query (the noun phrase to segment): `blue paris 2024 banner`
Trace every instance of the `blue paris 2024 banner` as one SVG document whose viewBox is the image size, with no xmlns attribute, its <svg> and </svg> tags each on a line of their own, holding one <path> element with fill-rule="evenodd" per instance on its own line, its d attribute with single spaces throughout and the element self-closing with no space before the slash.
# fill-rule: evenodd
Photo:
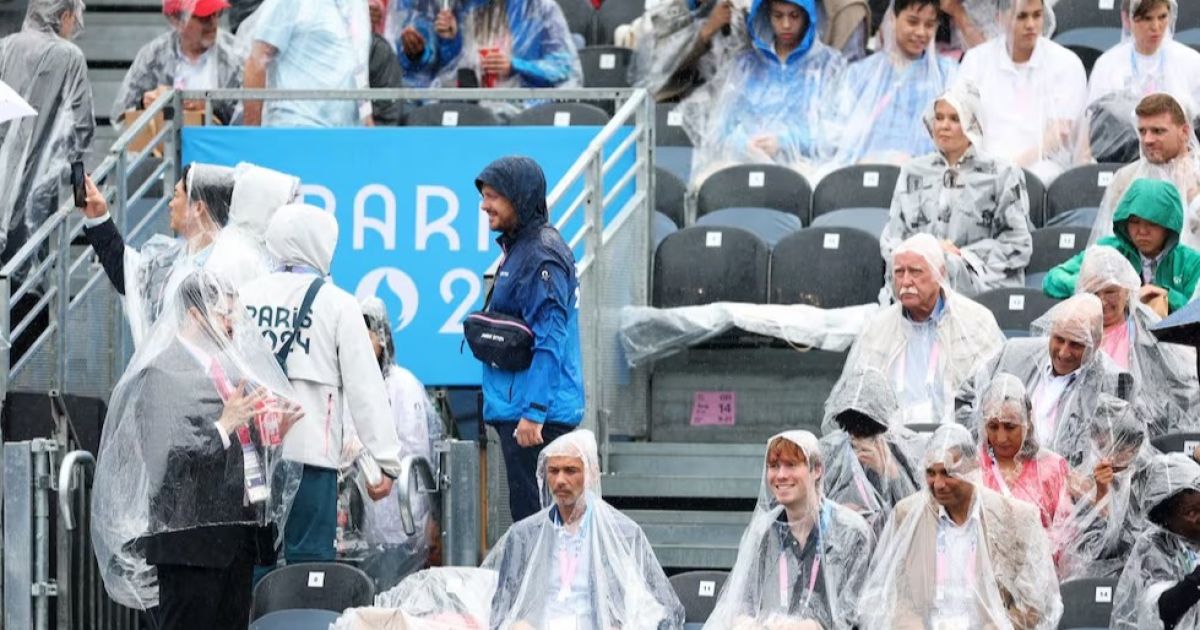
<svg viewBox="0 0 1200 630">
<path fill-rule="evenodd" d="M 546 172 L 549 192 L 598 134 L 598 127 L 353 128 L 318 129 L 190 127 L 183 130 L 183 160 L 228 165 L 247 161 L 301 177 L 305 201 L 334 213 L 339 223 L 339 239 L 332 267 L 333 282 L 361 298 L 378 294 L 390 311 L 398 361 L 428 385 L 478 385 L 482 371 L 468 348 L 461 347 L 463 317 L 483 304 L 483 273 L 501 254 L 482 212 L 473 179 L 489 162 L 504 155 L 519 154 L 535 158 Z M 633 163 L 630 151 L 606 179 L 610 184 Z M 582 211 L 562 230 L 568 241 L 581 224 Z M 579 194 L 577 185 L 559 206 L 563 209 Z M 613 149 L 629 132 L 623 129 L 606 148 Z"/>
</svg>

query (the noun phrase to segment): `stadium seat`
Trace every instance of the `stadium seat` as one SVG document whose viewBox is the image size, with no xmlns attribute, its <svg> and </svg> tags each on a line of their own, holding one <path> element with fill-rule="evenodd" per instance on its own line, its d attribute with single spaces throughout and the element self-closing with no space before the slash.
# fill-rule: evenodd
<svg viewBox="0 0 1200 630">
<path fill-rule="evenodd" d="M 1041 227 L 1045 222 L 1045 202 L 1046 192 L 1044 184 L 1038 176 L 1028 169 L 1023 169 L 1026 181 L 1027 194 L 1029 198 L 1029 216 L 1034 227 Z"/>
<path fill-rule="evenodd" d="M 347 608 L 370 605 L 373 601 L 375 590 L 372 580 L 366 573 L 350 565 L 337 563 L 300 563 L 286 566 L 273 570 L 260 580 L 254 589 L 252 619 L 257 619 L 275 611 L 307 609 L 326 610 L 340 613 Z"/>
<path fill-rule="evenodd" d="M 1063 34 L 1074 29 L 1093 27 L 1105 27 L 1117 29 L 1119 35 L 1121 25 L 1120 10 L 1121 0 L 1115 0 L 1111 3 L 1099 2 L 1095 0 L 1061 0 L 1054 5 L 1054 10 L 1058 33 Z"/>
<path fill-rule="evenodd" d="M 1102 52 L 1107 50 L 1121 42 L 1122 31 L 1119 16 L 1114 23 L 1109 25 L 1074 28 L 1070 30 L 1058 29 L 1058 34 L 1053 37 L 1053 41 L 1067 48 L 1081 47 L 1090 48 Z"/>
<path fill-rule="evenodd" d="M 704 226 L 724 226 L 742 228 L 754 234 L 764 241 L 770 248 L 774 248 L 780 240 L 804 228 L 802 221 L 796 216 L 777 210 L 766 208 L 746 207 L 744 208 L 723 208 L 698 218 L 695 225 Z"/>
<path fill-rule="evenodd" d="M 730 166 L 713 173 L 702 184 L 697 195 L 697 218 L 721 208 L 738 207 L 756 207 L 776 209 L 793 214 L 803 220 L 809 216 L 812 188 L 804 176 L 784 166 L 755 164 Z"/>
<path fill-rule="evenodd" d="M 867 233 L 851 228 L 821 228 L 813 227 L 788 236 L 778 243 L 772 251 L 769 300 L 774 304 L 802 304 L 826 308 L 837 308 L 876 302 L 884 282 L 884 262 L 881 257 L 878 239 Z"/>
<path fill-rule="evenodd" d="M 813 193 L 812 210 L 813 219 L 820 216 L 840 209 L 857 208 L 890 208 L 900 169 L 892 165 L 852 165 L 835 170 L 822 178 Z"/>
<path fill-rule="evenodd" d="M 595 10 L 588 0 L 555 0 L 562 11 L 570 31 L 583 37 L 585 41 L 590 41 L 593 35 L 595 24 Z"/>
<path fill-rule="evenodd" d="M 645 11 L 645 6 L 641 0 L 606 0 L 600 7 L 597 12 L 595 40 L 595 44 L 609 45 L 614 42 L 614 32 L 618 27 L 632 22 L 643 15 Z"/>
<path fill-rule="evenodd" d="M 628 70 L 632 57 L 632 51 L 626 48 L 611 46 L 589 46 L 580 50 L 579 54 L 584 76 L 583 81 L 585 87 L 594 88 L 622 88 L 630 86 L 628 74 Z"/>
<path fill-rule="evenodd" d="M 655 209 L 670 218 L 677 227 L 683 227 L 686 222 L 686 186 L 680 179 L 669 171 L 661 167 L 655 167 Z"/>
<path fill-rule="evenodd" d="M 575 102 L 546 102 L 524 110 L 514 116 L 510 122 L 510 126 L 605 126 L 611 118 L 605 111 L 594 105 Z"/>
<path fill-rule="evenodd" d="M 325 610 L 303 609 L 296 610 L 282 610 L 269 613 L 253 622 L 250 626 L 250 630 L 326 630 L 340 617 L 342 613 Z"/>
<path fill-rule="evenodd" d="M 1090 231 L 1088 228 L 1067 226 L 1053 226 L 1035 230 L 1032 235 L 1033 241 L 1033 249 L 1031 258 L 1026 270 L 1026 287 L 1040 290 L 1045 273 L 1054 267 L 1064 262 L 1086 248 Z"/>
<path fill-rule="evenodd" d="M 1200 45 L 1200 28 L 1192 28 L 1180 31 L 1175 34 L 1174 39 L 1179 42 L 1194 48 Z M 1192 17 L 1200 24 L 1200 15 Z"/>
<path fill-rule="evenodd" d="M 1151 443 L 1157 450 L 1163 453 L 1179 452 L 1191 455 L 1199 444 L 1200 446 L 1200 433 L 1188 432 L 1172 433 L 1152 439 Z"/>
<path fill-rule="evenodd" d="M 872 235 L 878 241 L 886 227 L 889 217 L 889 209 L 883 208 L 869 207 L 871 208 L 845 208 L 822 214 L 814 218 L 811 227 L 822 227 L 831 228 L 836 227 L 857 229 Z"/>
<path fill-rule="evenodd" d="M 675 111 L 675 104 L 659 103 L 656 107 L 656 143 L 655 156 L 656 164 L 675 174 L 681 181 L 686 182 L 690 179 L 692 162 L 693 144 L 682 126 L 682 115 Z"/>
<path fill-rule="evenodd" d="M 653 216 L 652 233 L 653 244 L 655 248 L 668 236 L 678 231 L 678 225 L 667 215 L 659 211 L 655 211 Z"/>
<path fill-rule="evenodd" d="M 1007 287 L 989 291 L 974 297 L 977 302 L 990 310 L 1007 338 L 1030 336 L 1030 328 L 1032 323 L 1052 307 L 1057 301 L 1045 295 L 1040 289 L 1018 288 Z"/>
<path fill-rule="evenodd" d="M 918 434 L 933 434 L 941 425 L 937 423 L 912 423 L 905 425 L 906 428 Z"/>
<path fill-rule="evenodd" d="M 1097 60 L 1102 55 L 1103 51 L 1088 45 L 1077 44 L 1065 46 L 1074 53 L 1080 60 L 1084 67 L 1086 74 L 1090 78 L 1092 71 Z"/>
<path fill-rule="evenodd" d="M 1060 589 L 1064 610 L 1058 626 L 1059 630 L 1096 630 L 1109 627 L 1117 581 L 1111 578 L 1083 578 L 1062 582 Z"/>
<path fill-rule="evenodd" d="M 464 126 L 496 126 L 502 124 L 491 110 L 473 103 L 450 102 L 437 102 L 417 107 L 409 112 L 405 122 L 406 126 L 445 127 Z"/>
<path fill-rule="evenodd" d="M 720 571 L 690 571 L 674 575 L 669 578 L 671 584 L 684 608 L 686 623 L 703 623 L 707 621 L 713 610 L 718 597 L 728 576 L 728 572 Z"/>
<path fill-rule="evenodd" d="M 656 249 L 654 262 L 652 296 L 653 306 L 661 308 L 701 305 L 723 301 L 754 303 L 767 303 L 769 249 L 766 243 L 752 233 L 738 228 L 693 226 L 669 235 Z"/>
<path fill-rule="evenodd" d="M 1114 173 L 1124 165 L 1112 163 L 1104 163 L 1079 166 L 1071 169 L 1058 176 L 1047 191 L 1045 226 L 1065 225 L 1090 228 L 1094 222 L 1095 216 L 1108 185 L 1111 181 Z"/>
</svg>

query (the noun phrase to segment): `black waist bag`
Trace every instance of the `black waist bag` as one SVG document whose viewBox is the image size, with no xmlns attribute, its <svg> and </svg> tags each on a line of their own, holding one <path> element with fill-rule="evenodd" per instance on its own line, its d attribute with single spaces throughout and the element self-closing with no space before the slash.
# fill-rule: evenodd
<svg viewBox="0 0 1200 630">
<path fill-rule="evenodd" d="M 521 318 L 484 310 L 471 313 L 464 319 L 463 326 L 465 340 L 478 360 L 499 370 L 517 372 L 528 369 L 532 361 L 534 339 L 532 331 Z"/>
</svg>

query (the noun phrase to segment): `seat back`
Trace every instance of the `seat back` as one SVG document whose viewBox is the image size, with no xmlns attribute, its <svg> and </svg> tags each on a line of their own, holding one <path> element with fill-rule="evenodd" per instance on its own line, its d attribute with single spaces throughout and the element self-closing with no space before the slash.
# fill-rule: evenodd
<svg viewBox="0 0 1200 630">
<path fill-rule="evenodd" d="M 723 571 L 690 571 L 674 575 L 669 578 L 671 584 L 684 608 L 686 623 L 702 623 L 707 621 L 713 610 L 718 597 L 728 577 L 728 573 Z"/>
<path fill-rule="evenodd" d="M 1028 169 L 1023 169 L 1025 175 L 1027 194 L 1029 198 L 1029 216 L 1032 223 L 1035 227 L 1041 227 L 1045 221 L 1045 208 L 1046 190 L 1044 184 L 1038 176 Z"/>
<path fill-rule="evenodd" d="M 666 237 L 656 250 L 654 262 L 652 300 L 653 305 L 660 308 L 701 305 L 722 301 L 757 303 L 767 303 L 769 252 L 767 244 L 750 232 L 738 228 L 694 226 L 679 231 Z"/>
<path fill-rule="evenodd" d="M 803 304 L 825 308 L 837 308 L 875 302 L 884 283 L 884 265 L 878 240 L 867 233 L 852 228 L 838 227 L 813 227 L 788 236 L 779 242 L 772 252 L 771 267 L 770 301 L 774 304 Z"/>
<path fill-rule="evenodd" d="M 632 51 L 626 48 L 613 46 L 590 46 L 579 50 L 579 56 L 583 71 L 585 87 L 616 88 L 630 87 L 628 72 L 632 57 Z"/>
<path fill-rule="evenodd" d="M 594 105 L 576 102 L 546 102 L 521 111 L 509 121 L 511 126 L 605 126 L 611 118 L 605 111 Z"/>
<path fill-rule="evenodd" d="M 1200 446 L 1200 433 L 1194 432 L 1179 432 L 1160 436 L 1151 440 L 1152 445 L 1159 451 L 1163 453 L 1182 453 L 1192 456 L 1197 446 Z"/>
<path fill-rule="evenodd" d="M 1072 211 L 1098 208 L 1106 190 L 1115 173 L 1123 165 L 1112 163 L 1103 163 L 1078 166 L 1059 175 L 1046 191 L 1046 220 L 1044 225 L 1054 225 L 1061 223 L 1055 219 Z"/>
<path fill-rule="evenodd" d="M 1008 288 L 995 289 L 976 296 L 975 300 L 992 312 L 1000 328 L 1008 338 L 1029 336 L 1031 324 L 1053 306 L 1057 301 L 1047 296 L 1039 290 L 1027 288 Z"/>
<path fill-rule="evenodd" d="M 336 612 L 325 610 L 299 609 L 297 610 L 282 610 L 269 613 L 255 620 L 250 626 L 249 630 L 327 630 L 341 616 L 341 612 Z"/>
<path fill-rule="evenodd" d="M 670 218 L 678 228 L 684 226 L 685 220 L 686 186 L 675 174 L 661 167 L 655 167 L 655 209 Z"/>
<path fill-rule="evenodd" d="M 1111 24 L 1098 26 L 1090 26 L 1065 30 L 1060 27 L 1058 30 L 1059 34 L 1053 37 L 1054 41 L 1065 47 L 1084 47 L 1104 51 L 1120 43 L 1122 35 L 1119 18 L 1118 17 L 1115 27 Z"/>
<path fill-rule="evenodd" d="M 406 126 L 448 127 L 461 126 L 496 126 L 501 124 L 499 120 L 491 110 L 476 104 L 453 102 L 437 102 L 415 108 L 408 113 L 405 122 Z"/>
<path fill-rule="evenodd" d="M 1069 259 L 1086 248 L 1090 231 L 1086 228 L 1067 226 L 1052 226 L 1035 230 L 1032 234 L 1033 244 L 1033 249 L 1030 261 L 1026 269 L 1027 274 L 1046 272 Z"/>
<path fill-rule="evenodd" d="M 810 216 L 812 189 L 806 178 L 794 170 L 778 165 L 755 165 L 732 165 L 714 173 L 704 180 L 697 194 L 697 217 L 722 208 L 737 207 L 756 207 L 776 209 L 793 214 L 807 221 Z"/>
<path fill-rule="evenodd" d="M 819 215 L 814 217 L 811 227 L 836 227 L 853 228 L 870 234 L 878 241 L 887 225 L 889 218 L 889 208 L 868 207 L 864 208 L 843 208 Z"/>
<path fill-rule="evenodd" d="M 1074 44 L 1065 46 L 1074 53 L 1080 60 L 1084 67 L 1086 73 L 1089 78 L 1096 62 L 1103 53 L 1103 50 L 1095 48 L 1089 45 L 1081 44 Z"/>
<path fill-rule="evenodd" d="M 1107 27 L 1121 29 L 1120 9 L 1121 2 L 1117 0 L 1111 3 L 1099 2 L 1095 0 L 1061 0 L 1054 5 L 1054 10 L 1058 33 L 1062 34 L 1074 29 L 1089 27 Z"/>
<path fill-rule="evenodd" d="M 615 30 L 622 25 L 629 24 L 644 14 L 644 4 L 636 0 L 606 0 L 597 11 L 595 42 L 599 44 L 608 45 L 613 43 Z"/>
<path fill-rule="evenodd" d="M 800 219 L 794 215 L 777 210 L 762 208 L 724 208 L 698 218 L 695 225 L 706 226 L 725 226 L 741 228 L 754 234 L 765 242 L 772 249 L 782 239 L 802 229 L 803 225 Z"/>
<path fill-rule="evenodd" d="M 583 37 L 585 41 L 592 37 L 594 27 L 596 11 L 588 0 L 555 0 L 562 11 L 570 32 L 578 34 Z"/>
<path fill-rule="evenodd" d="M 339 613 L 347 608 L 370 605 L 375 595 L 375 588 L 370 577 L 360 569 L 344 564 L 323 562 L 293 564 L 276 569 L 267 574 L 254 588 L 252 620 L 272 612 L 283 610 L 310 609 L 335 611 Z"/>
<path fill-rule="evenodd" d="M 667 146 L 692 147 L 693 143 L 684 130 L 681 112 L 676 111 L 677 103 L 657 103 L 655 108 L 656 124 L 655 130 L 656 134 L 655 144 L 660 147 Z"/>
<path fill-rule="evenodd" d="M 1113 600 L 1117 583 L 1117 579 L 1105 578 L 1084 578 L 1065 581 L 1059 586 L 1064 610 L 1058 626 L 1059 630 L 1077 630 L 1109 627 L 1113 606 Z"/>
<path fill-rule="evenodd" d="M 836 170 L 826 175 L 818 184 L 813 194 L 812 213 L 814 218 L 839 209 L 852 208 L 890 208 L 900 169 L 892 165 L 851 165 Z"/>
</svg>

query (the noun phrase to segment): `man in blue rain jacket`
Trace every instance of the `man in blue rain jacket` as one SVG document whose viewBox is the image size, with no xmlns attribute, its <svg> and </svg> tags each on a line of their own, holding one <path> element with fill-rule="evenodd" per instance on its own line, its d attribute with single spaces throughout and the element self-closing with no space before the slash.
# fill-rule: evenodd
<svg viewBox="0 0 1200 630">
<path fill-rule="evenodd" d="M 484 363 L 482 383 L 485 421 L 497 429 L 505 462 L 513 523 L 538 512 L 541 506 L 536 475 L 536 463 L 543 445 L 574 429 L 583 418 L 584 406 L 578 311 L 579 289 L 573 253 L 557 230 L 548 223 L 545 175 L 536 162 L 526 157 L 504 157 L 486 166 L 474 182 L 482 197 L 481 210 L 488 215 L 490 229 L 501 233 L 497 240 L 505 254 L 498 269 L 488 308 L 492 311 L 521 318 L 533 332 L 533 359 L 529 368 L 519 372 L 502 371 Z"/>
</svg>

